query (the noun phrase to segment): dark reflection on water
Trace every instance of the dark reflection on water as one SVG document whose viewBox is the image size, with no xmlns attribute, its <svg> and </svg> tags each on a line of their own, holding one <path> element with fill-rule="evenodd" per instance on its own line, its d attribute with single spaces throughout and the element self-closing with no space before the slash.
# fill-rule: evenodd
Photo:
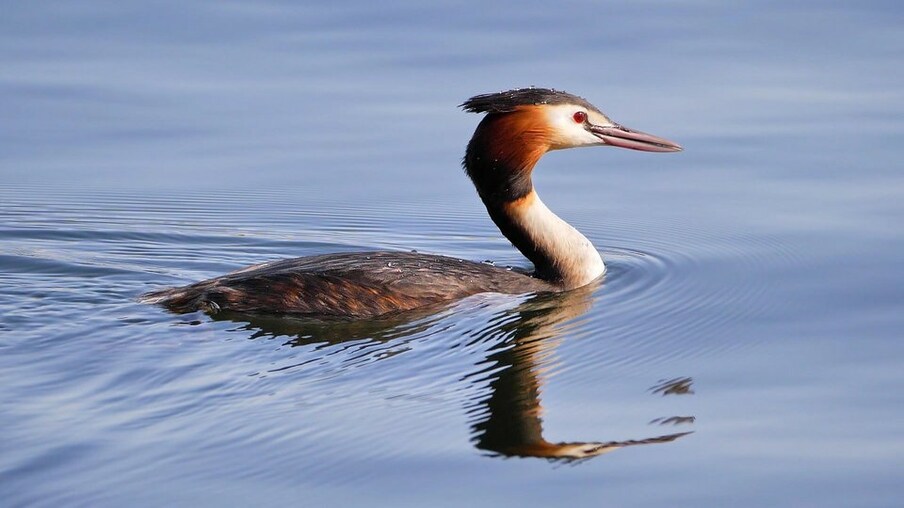
<svg viewBox="0 0 904 508">
<path fill-rule="evenodd" d="M 672 416 L 670 417 L 664 417 L 656 418 L 650 421 L 649 424 L 668 425 L 681 425 L 692 424 L 696 422 L 696 418 L 693 416 Z"/>
<path fill-rule="evenodd" d="M 374 319 L 350 320 L 338 319 L 320 319 L 312 317 L 301 318 L 281 316 L 255 315 L 222 310 L 210 316 L 217 321 L 230 321 L 242 324 L 240 329 L 250 332 L 250 340 L 268 337 L 281 338 L 288 338 L 287 344 L 293 346 L 302 346 L 325 343 L 333 345 L 360 340 L 385 341 L 425 332 L 433 324 L 428 318 L 438 311 L 439 307 L 430 307 Z"/>
<path fill-rule="evenodd" d="M 511 311 L 517 318 L 501 325 L 504 339 L 489 351 L 488 370 L 474 375 L 479 381 L 489 380 L 490 396 L 469 410 L 476 421 L 472 424 L 477 448 L 505 456 L 538 457 L 554 460 L 572 461 L 591 458 L 626 446 L 669 442 L 688 434 L 687 432 L 620 441 L 574 441 L 553 443 L 543 438 L 541 394 L 545 371 L 549 371 L 549 364 L 554 361 L 555 348 L 562 339 L 557 331 L 564 323 L 590 310 L 594 286 L 590 286 L 559 295 L 533 297 Z"/>
<path fill-rule="evenodd" d="M 621 448 L 644 444 L 667 443 L 691 433 L 684 432 L 618 441 L 588 441 L 550 442 L 543 438 L 541 394 L 544 379 L 555 361 L 555 349 L 562 340 L 561 327 L 590 310 L 594 292 L 602 285 L 601 281 L 589 286 L 562 294 L 535 295 L 490 319 L 487 327 L 473 331 L 471 335 L 489 341 L 485 357 L 477 363 L 486 367 L 463 378 L 470 383 L 488 386 L 489 395 L 466 403 L 476 448 L 502 456 L 517 457 L 536 457 L 560 461 L 587 459 Z M 287 344 L 293 346 L 337 346 L 344 343 L 365 341 L 388 342 L 426 332 L 434 322 L 431 318 L 439 308 L 426 308 L 385 318 L 353 321 L 254 315 L 231 312 L 220 312 L 213 315 L 215 320 L 236 322 L 242 325 L 240 329 L 250 332 L 250 340 L 266 337 L 288 338 Z M 690 393 L 690 378 L 672 380 L 652 391 L 664 393 Z M 667 423 L 693 423 L 695 417 L 671 417 Z M 271 372 L 300 368 L 304 363 L 275 368 Z"/>
<path fill-rule="evenodd" d="M 675 378 L 667 380 L 660 380 L 654 387 L 650 388 L 650 391 L 655 394 L 668 395 L 684 395 L 693 394 L 694 392 L 692 388 L 693 383 L 693 379 L 688 377 L 682 378 Z"/>
</svg>

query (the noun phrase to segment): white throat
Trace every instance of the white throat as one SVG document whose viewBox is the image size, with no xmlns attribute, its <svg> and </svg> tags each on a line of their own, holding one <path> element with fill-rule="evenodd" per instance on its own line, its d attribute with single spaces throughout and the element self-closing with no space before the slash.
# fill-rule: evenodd
<svg viewBox="0 0 904 508">
<path fill-rule="evenodd" d="M 577 230 L 554 213 L 543 203 L 535 192 L 532 193 L 507 207 L 513 222 L 523 232 L 547 266 L 536 266 L 539 271 L 551 271 L 551 274 L 540 274 L 558 278 L 560 283 L 569 289 L 585 286 L 605 273 L 605 265 L 599 253 L 589 240 Z"/>
</svg>

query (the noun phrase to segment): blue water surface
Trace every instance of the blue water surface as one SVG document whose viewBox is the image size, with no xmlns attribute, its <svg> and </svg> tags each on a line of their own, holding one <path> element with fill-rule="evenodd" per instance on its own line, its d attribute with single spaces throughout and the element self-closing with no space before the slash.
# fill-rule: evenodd
<svg viewBox="0 0 904 508">
<path fill-rule="evenodd" d="M 5 2 L 0 19 L 0 497 L 2 506 L 736 506 L 899 507 L 904 497 L 904 369 L 903 179 L 899 152 L 904 143 L 904 8 L 893 2 L 491 2 L 109 2 L 80 2 Z M 478 117 L 456 107 L 470 95 L 530 85 L 554 87 L 584 96 L 618 122 L 683 143 L 680 155 L 597 148 L 549 153 L 533 178 L 546 204 L 592 239 L 610 268 L 601 284 L 561 297 L 480 295 L 428 312 L 378 322 L 346 323 L 177 315 L 135 301 L 142 291 L 204 279 L 256 262 L 339 251 L 414 249 L 527 268 L 528 264 L 495 229 L 459 164 Z M 600 443 L 605 454 L 582 460 L 537 458 L 527 452 L 559 442 Z"/>
</svg>

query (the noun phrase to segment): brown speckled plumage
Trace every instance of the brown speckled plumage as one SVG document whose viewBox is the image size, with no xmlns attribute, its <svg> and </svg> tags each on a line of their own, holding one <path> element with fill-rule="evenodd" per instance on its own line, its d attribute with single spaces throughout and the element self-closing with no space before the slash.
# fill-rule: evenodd
<svg viewBox="0 0 904 508">
<path fill-rule="evenodd" d="M 513 270 L 449 257 L 417 253 L 382 251 L 331 254 L 275 261 L 253 266 L 215 278 L 177 288 L 172 288 L 145 294 L 141 300 L 150 303 L 159 303 L 176 312 L 190 312 L 198 310 L 213 312 L 223 309 L 239 312 L 363 318 L 377 316 L 457 299 L 483 292 L 519 294 L 555 290 L 554 285 Z"/>
</svg>

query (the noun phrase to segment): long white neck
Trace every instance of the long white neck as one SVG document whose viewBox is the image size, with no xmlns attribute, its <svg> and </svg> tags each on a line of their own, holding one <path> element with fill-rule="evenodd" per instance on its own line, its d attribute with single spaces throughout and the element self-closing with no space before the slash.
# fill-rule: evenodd
<svg viewBox="0 0 904 508">
<path fill-rule="evenodd" d="M 586 285 L 602 275 L 605 269 L 602 258 L 587 238 L 548 209 L 539 198 L 534 190 L 531 179 L 532 170 L 541 157 L 553 147 L 554 132 L 549 128 L 547 116 L 535 107 L 502 114 L 489 114 L 482 119 L 468 145 L 463 163 L 466 172 L 474 184 L 491 217 L 501 231 L 535 266 L 536 276 L 564 289 L 572 289 Z"/>
<path fill-rule="evenodd" d="M 540 199 L 536 192 L 532 190 L 529 194 L 516 200 L 502 203 L 496 206 L 487 206 L 491 216 L 505 236 L 529 259 L 534 263 L 537 276 L 568 289 L 585 286 L 605 273 L 605 266 L 601 256 L 589 240 L 573 227 L 552 212 Z"/>
</svg>

